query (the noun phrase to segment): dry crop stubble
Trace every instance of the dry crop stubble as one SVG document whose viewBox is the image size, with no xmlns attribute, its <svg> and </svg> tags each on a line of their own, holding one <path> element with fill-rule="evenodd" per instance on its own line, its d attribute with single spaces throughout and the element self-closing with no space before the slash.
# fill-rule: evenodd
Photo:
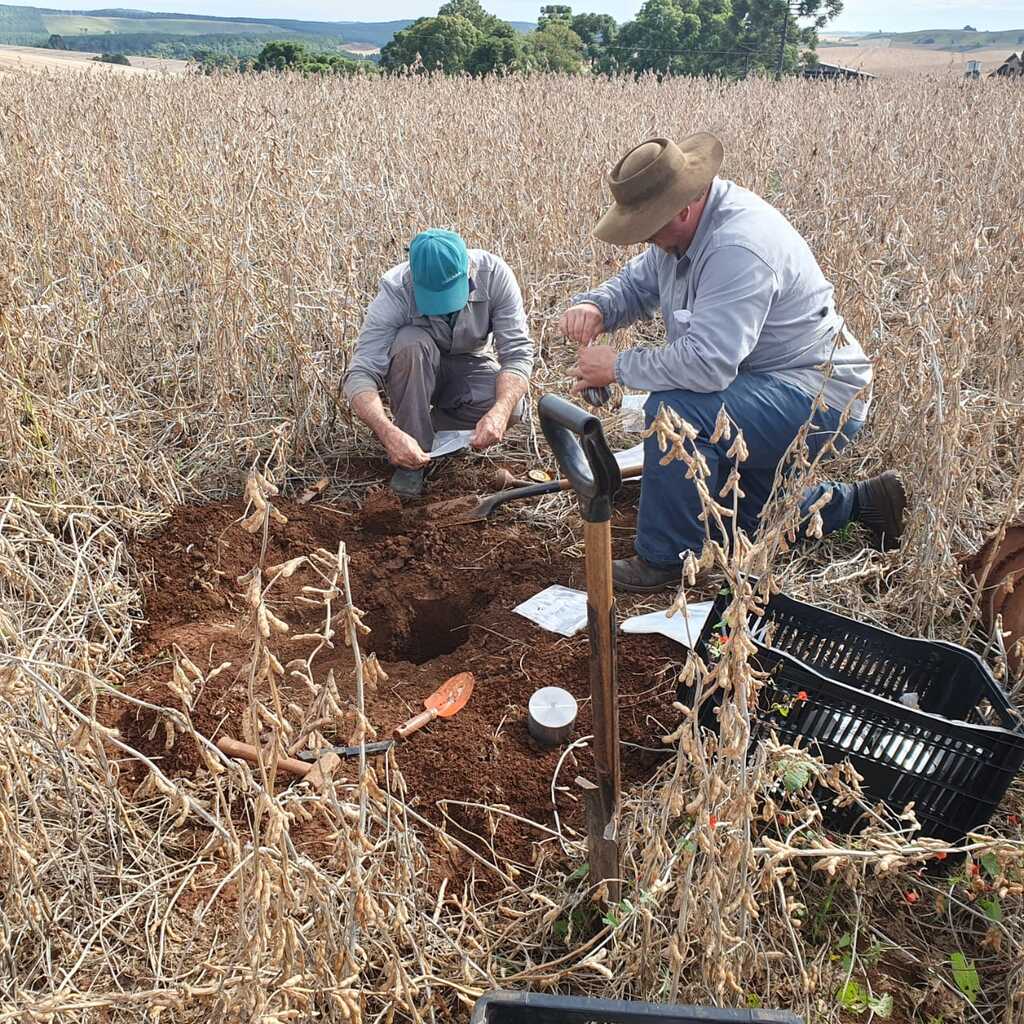
<svg viewBox="0 0 1024 1024">
<path fill-rule="evenodd" d="M 329 461 L 369 445 L 333 404 L 364 306 L 413 233 L 429 225 L 451 226 L 505 257 L 518 274 L 540 351 L 539 386 L 565 389 L 571 354 L 554 327 L 569 294 L 611 272 L 623 255 L 593 242 L 589 230 L 604 204 L 601 170 L 641 136 L 711 128 L 727 143 L 726 175 L 772 199 L 805 234 L 837 288 L 840 307 L 878 364 L 871 427 L 834 465 L 845 476 L 899 467 L 914 498 L 903 550 L 887 558 L 864 552 L 857 536 L 778 556 L 775 567 L 789 592 L 901 629 L 968 640 L 973 603 L 955 559 L 1020 511 L 1024 360 L 1024 170 L 1011 143 L 1024 128 L 1024 96 L 1011 84 L 913 81 L 837 87 L 823 83 L 595 82 L 548 77 L 501 80 L 112 79 L 69 75 L 6 80 L 0 120 L 0 471 L 5 497 L 0 525 L 0 830 L 0 862 L 10 883 L 0 903 L 0 1022 L 29 1006 L 73 1020 L 137 1019 L 141 1005 L 166 1006 L 165 1019 L 285 1020 L 317 1010 L 328 1020 L 377 1019 L 393 1004 L 401 1018 L 432 1021 L 496 984 L 571 987 L 600 994 L 742 1001 L 751 994 L 823 1020 L 837 1020 L 835 944 L 848 925 L 909 951 L 878 983 L 892 987 L 907 1021 L 919 988 L 930 1014 L 1008 1024 L 1022 1013 L 1020 883 L 1001 883 L 1002 923 L 987 922 L 970 887 L 946 896 L 911 873 L 924 850 L 878 835 L 857 852 L 760 845 L 749 833 L 782 752 L 766 751 L 746 773 L 734 751 L 720 778 L 685 755 L 627 801 L 625 856 L 645 885 L 643 899 L 591 935 L 578 933 L 586 891 L 568 894 L 561 876 L 517 884 L 498 864 L 477 865 L 503 895 L 424 891 L 424 836 L 435 828 L 385 791 L 382 775 L 320 801 L 299 788 L 272 795 L 211 751 L 208 780 L 172 780 L 151 767 L 146 791 L 129 800 L 116 783 L 124 756 L 92 721 L 97 700 L 117 700 L 140 607 L 124 533 L 150 530 L 180 501 L 241 494 L 251 462 L 280 455 L 293 475 L 315 480 Z M 947 959 L 958 948 L 976 960 L 984 989 L 971 1010 L 959 999 Z M 312 821 L 332 840 L 331 856 L 315 862 L 296 848 L 291 831 Z M 680 807 L 729 806 L 734 826 L 708 820 L 681 827 Z M 1021 850 L 1020 828 L 997 819 L 1006 870 Z M 288 708 L 272 709 L 280 738 L 303 724 Z M 792 870 L 795 861 L 837 870 L 836 880 Z M 190 730 L 187 700 L 170 725 Z M 738 928 L 746 959 L 729 953 Z"/>
</svg>

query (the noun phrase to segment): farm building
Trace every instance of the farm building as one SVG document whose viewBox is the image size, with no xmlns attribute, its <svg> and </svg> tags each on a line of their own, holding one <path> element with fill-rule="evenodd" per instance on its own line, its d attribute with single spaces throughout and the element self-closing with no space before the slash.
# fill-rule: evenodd
<svg viewBox="0 0 1024 1024">
<path fill-rule="evenodd" d="M 965 73 L 965 78 L 974 79 L 979 79 L 981 76 L 981 61 L 977 60 L 971 60 L 967 62 L 967 69 Z"/>
<path fill-rule="evenodd" d="M 989 77 L 1024 77 L 1024 58 L 1021 54 L 1013 53 L 1004 62 L 1001 66 L 991 73 Z"/>
<path fill-rule="evenodd" d="M 829 63 L 819 62 L 819 63 L 805 66 L 802 70 L 802 76 L 810 78 L 847 79 L 873 79 L 878 76 L 859 69 L 851 68 Z"/>
</svg>

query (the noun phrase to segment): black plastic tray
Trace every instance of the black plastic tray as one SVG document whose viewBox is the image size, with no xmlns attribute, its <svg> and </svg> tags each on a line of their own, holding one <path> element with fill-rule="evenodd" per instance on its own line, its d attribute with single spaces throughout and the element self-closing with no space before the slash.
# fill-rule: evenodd
<svg viewBox="0 0 1024 1024">
<path fill-rule="evenodd" d="M 801 736 L 831 764 L 848 758 L 863 778 L 865 794 L 899 812 L 912 801 L 924 834 L 953 842 L 987 822 L 1024 762 L 1024 730 L 1007 697 L 982 660 L 974 652 L 950 643 L 909 638 L 776 594 L 759 617 L 751 615 L 748 622 L 757 648 L 757 665 L 771 675 L 759 695 L 757 731 L 772 730 L 787 744 Z M 721 620 L 732 599 L 724 594 L 717 597 L 696 647 L 705 662 L 713 654 L 715 637 L 726 634 Z M 827 807 L 826 824 L 843 832 L 854 828 L 864 809 Z M 710 700 L 702 706 L 700 724 L 717 730 L 716 703 Z M 906 706 L 899 698 L 916 694 L 917 708 Z M 680 686 L 679 699 L 686 702 L 689 691 Z M 794 699 L 805 691 L 807 700 Z"/>
<path fill-rule="evenodd" d="M 721 1024 L 803 1024 L 802 1019 L 786 1011 L 724 1009 L 562 996 L 521 991 L 511 992 L 493 991 L 477 999 L 471 1018 L 471 1024 Z"/>
</svg>

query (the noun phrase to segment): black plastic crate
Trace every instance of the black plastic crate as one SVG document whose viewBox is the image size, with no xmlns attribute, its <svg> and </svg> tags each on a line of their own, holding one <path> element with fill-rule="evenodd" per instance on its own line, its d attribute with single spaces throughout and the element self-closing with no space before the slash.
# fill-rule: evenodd
<svg viewBox="0 0 1024 1024">
<path fill-rule="evenodd" d="M 987 822 L 1024 762 L 1024 730 L 1021 719 L 983 661 L 971 651 L 950 643 L 909 638 L 776 594 L 760 616 L 750 615 L 749 626 L 757 648 L 757 666 L 771 675 L 761 691 L 754 737 L 774 730 L 782 742 L 792 743 L 799 735 L 830 764 L 848 758 L 862 777 L 866 795 L 898 812 L 912 801 L 924 835 L 953 842 Z M 725 631 L 721 620 L 732 599 L 724 594 L 717 597 L 697 645 L 697 652 L 708 662 L 710 643 Z M 839 831 L 851 831 L 863 813 L 862 807 L 826 808 L 826 824 Z M 701 725 L 717 730 L 716 703 L 708 700 L 701 710 Z M 900 702 L 910 694 L 916 695 L 917 708 Z M 680 687 L 679 700 L 688 701 L 687 688 Z M 806 691 L 807 701 L 794 699 Z"/>
<path fill-rule="evenodd" d="M 802 1019 L 784 1011 L 722 1009 L 562 996 L 521 991 L 514 992 L 493 991 L 477 999 L 471 1018 L 471 1024 L 803 1024 Z"/>
</svg>

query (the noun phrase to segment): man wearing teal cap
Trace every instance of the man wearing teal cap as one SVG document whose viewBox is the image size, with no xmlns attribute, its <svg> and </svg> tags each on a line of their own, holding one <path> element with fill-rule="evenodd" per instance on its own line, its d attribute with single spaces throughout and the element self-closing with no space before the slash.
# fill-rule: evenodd
<svg viewBox="0 0 1024 1024">
<path fill-rule="evenodd" d="M 403 498 L 422 494 L 425 470 L 436 430 L 473 429 L 470 445 L 480 451 L 502 440 L 507 427 L 521 419 L 534 357 L 520 290 L 513 272 L 501 258 L 483 249 L 468 250 L 462 238 L 454 232 L 432 228 L 417 235 L 409 245 L 409 260 L 386 272 L 365 317 L 344 382 L 344 392 L 357 416 L 375 432 L 396 469 L 390 485 Z M 391 414 L 386 413 L 380 393 L 387 392 Z"/>
</svg>

